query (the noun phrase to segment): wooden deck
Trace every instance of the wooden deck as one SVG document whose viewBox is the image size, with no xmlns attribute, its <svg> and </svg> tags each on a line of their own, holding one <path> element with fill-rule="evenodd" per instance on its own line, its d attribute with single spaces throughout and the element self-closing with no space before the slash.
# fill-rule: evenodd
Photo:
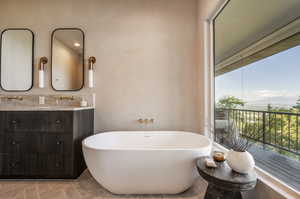
<svg viewBox="0 0 300 199">
<path fill-rule="evenodd" d="M 281 180 L 293 188 L 299 191 L 300 191 L 300 161 L 292 159 L 288 157 L 272 151 L 264 150 L 262 146 L 255 145 L 250 148 L 249 152 L 253 155 L 257 166 L 266 171 L 270 174 L 277 178 Z"/>
</svg>

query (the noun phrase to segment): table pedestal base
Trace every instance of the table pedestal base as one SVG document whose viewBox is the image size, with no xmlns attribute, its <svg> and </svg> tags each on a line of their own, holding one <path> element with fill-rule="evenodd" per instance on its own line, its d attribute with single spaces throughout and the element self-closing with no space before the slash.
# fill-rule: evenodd
<svg viewBox="0 0 300 199">
<path fill-rule="evenodd" d="M 239 192 L 234 192 L 221 189 L 210 183 L 208 186 L 204 199 L 242 199 L 241 193 Z"/>
</svg>

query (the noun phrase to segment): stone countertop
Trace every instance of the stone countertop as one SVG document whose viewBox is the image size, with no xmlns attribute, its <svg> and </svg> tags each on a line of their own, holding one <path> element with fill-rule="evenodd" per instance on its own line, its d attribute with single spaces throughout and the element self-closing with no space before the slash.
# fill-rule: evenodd
<svg viewBox="0 0 300 199">
<path fill-rule="evenodd" d="M 9 105 L 0 105 L 0 111 L 76 111 L 83 110 L 94 109 L 94 107 L 90 106 L 85 107 L 75 106 L 62 106 L 44 105 L 29 106 L 25 106 L 15 105 L 17 106 Z"/>
</svg>

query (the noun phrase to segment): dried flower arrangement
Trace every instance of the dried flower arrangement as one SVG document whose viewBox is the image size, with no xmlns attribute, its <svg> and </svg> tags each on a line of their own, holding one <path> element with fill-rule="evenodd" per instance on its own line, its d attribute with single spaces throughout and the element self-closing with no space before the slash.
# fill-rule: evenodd
<svg viewBox="0 0 300 199">
<path fill-rule="evenodd" d="M 238 152 L 244 152 L 246 151 L 252 146 L 253 142 L 250 142 L 249 139 L 242 138 L 241 136 L 236 136 L 238 137 L 234 137 L 230 140 L 230 144 L 229 144 L 231 149 Z"/>
<path fill-rule="evenodd" d="M 229 132 L 228 143 L 229 148 L 230 148 L 235 151 L 240 152 L 244 152 L 248 150 L 248 149 L 255 143 L 251 141 L 250 142 L 251 138 L 259 139 L 260 131 L 258 127 L 257 129 L 255 125 L 254 128 L 245 128 L 242 136 L 235 126 L 234 122 L 232 122 L 228 127 L 227 132 Z M 245 138 L 244 135 L 247 135 L 248 138 Z"/>
</svg>

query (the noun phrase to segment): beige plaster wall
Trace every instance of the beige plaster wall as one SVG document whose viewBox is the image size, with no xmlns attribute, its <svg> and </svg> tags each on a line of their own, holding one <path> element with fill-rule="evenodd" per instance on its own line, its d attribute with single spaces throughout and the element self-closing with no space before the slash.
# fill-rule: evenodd
<svg viewBox="0 0 300 199">
<path fill-rule="evenodd" d="M 77 93 L 96 93 L 95 128 L 102 131 L 117 130 L 131 130 L 148 129 L 199 131 L 200 127 L 198 116 L 201 109 L 197 108 L 199 102 L 197 73 L 196 50 L 197 0 L 85 0 L 0 0 L 0 29 L 11 27 L 24 27 L 32 29 L 35 34 L 35 61 L 36 65 L 41 55 L 50 58 L 50 41 L 51 33 L 55 28 L 64 27 L 79 27 L 85 32 L 86 40 L 85 58 L 87 66 L 88 55 L 97 57 L 95 77 L 95 89 L 85 88 Z M 35 68 L 34 88 L 29 93 L 53 93 L 50 82 L 50 66 L 48 63 L 46 89 L 37 89 L 37 64 Z M 137 118 L 155 118 L 154 125 L 141 126 L 137 122 Z"/>
</svg>

